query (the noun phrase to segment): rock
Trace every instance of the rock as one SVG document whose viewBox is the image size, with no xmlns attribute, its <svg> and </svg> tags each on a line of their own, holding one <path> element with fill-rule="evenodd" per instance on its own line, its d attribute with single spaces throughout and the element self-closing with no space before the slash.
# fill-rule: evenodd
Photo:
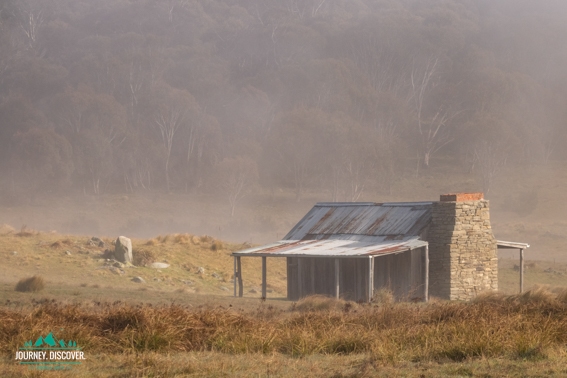
<svg viewBox="0 0 567 378">
<path fill-rule="evenodd" d="M 103 240 L 97 237 L 93 237 L 89 240 L 93 242 L 92 243 L 91 245 L 95 245 L 99 247 L 104 248 L 106 246 Z"/>
<path fill-rule="evenodd" d="M 223 286 L 222 286 L 219 288 L 223 291 L 229 291 L 229 289 L 227 287 Z"/>
<path fill-rule="evenodd" d="M 115 252 L 109 249 L 106 249 L 103 253 L 102 257 L 106 259 L 113 259 L 115 258 L 114 253 Z"/>
<path fill-rule="evenodd" d="M 250 289 L 249 292 L 250 293 L 258 293 L 258 291 L 254 289 Z"/>
<path fill-rule="evenodd" d="M 119 236 L 116 240 L 115 244 L 115 248 L 114 255 L 117 260 L 124 263 L 128 262 L 132 264 L 132 246 L 131 239 L 123 236 Z"/>
<path fill-rule="evenodd" d="M 70 256 L 71 254 L 71 252 L 67 250 L 66 252 L 65 250 L 65 254 Z"/>
<path fill-rule="evenodd" d="M 19 253 L 17 251 L 13 251 L 12 254 L 12 255 L 16 255 Z"/>
<path fill-rule="evenodd" d="M 154 277 L 153 280 L 157 282 L 161 282 L 161 279 L 157 278 L 158 277 Z"/>
<path fill-rule="evenodd" d="M 199 267 L 197 270 L 197 273 L 202 275 L 205 274 L 205 269 L 203 267 Z"/>
<path fill-rule="evenodd" d="M 155 262 L 151 264 L 150 265 L 151 268 L 160 269 L 164 269 L 169 267 L 170 265 L 166 263 L 159 262 Z"/>
<path fill-rule="evenodd" d="M 222 279 L 222 276 L 215 272 L 214 272 L 210 275 L 214 278 L 218 279 Z"/>
<path fill-rule="evenodd" d="M 181 281 L 185 284 L 188 285 L 192 285 L 193 283 L 193 282 L 189 280 L 188 280 Z"/>
<path fill-rule="evenodd" d="M 147 282 L 141 277 L 137 276 L 131 279 L 131 281 L 138 283 L 143 283 Z"/>
<path fill-rule="evenodd" d="M 124 264 L 120 262 L 117 261 L 113 263 L 112 266 L 116 267 L 117 268 L 124 268 Z"/>
</svg>

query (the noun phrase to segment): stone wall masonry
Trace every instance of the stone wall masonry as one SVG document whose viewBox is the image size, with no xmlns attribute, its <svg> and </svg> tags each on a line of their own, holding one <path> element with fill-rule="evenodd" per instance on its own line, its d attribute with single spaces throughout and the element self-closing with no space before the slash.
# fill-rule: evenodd
<svg viewBox="0 0 567 378">
<path fill-rule="evenodd" d="M 430 295 L 446 299 L 457 300 L 470 300 L 481 292 L 488 290 L 497 290 L 497 245 L 490 225 L 489 204 L 487 200 L 461 202 L 443 201 L 434 203 L 432 210 L 432 219 L 427 237 L 429 243 L 430 273 Z"/>
</svg>

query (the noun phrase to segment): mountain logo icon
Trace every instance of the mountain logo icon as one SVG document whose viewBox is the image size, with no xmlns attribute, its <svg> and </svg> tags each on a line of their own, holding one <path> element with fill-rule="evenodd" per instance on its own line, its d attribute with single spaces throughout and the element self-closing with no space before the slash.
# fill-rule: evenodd
<svg viewBox="0 0 567 378">
<path fill-rule="evenodd" d="M 60 340 L 56 340 L 51 331 L 46 337 L 41 336 L 40 335 L 34 344 L 32 341 L 26 341 L 24 344 L 24 348 L 39 348 L 44 347 L 44 348 L 48 347 L 55 348 L 59 347 L 62 348 L 76 348 L 77 345 L 76 341 L 69 340 L 67 343 L 62 339 Z"/>
</svg>

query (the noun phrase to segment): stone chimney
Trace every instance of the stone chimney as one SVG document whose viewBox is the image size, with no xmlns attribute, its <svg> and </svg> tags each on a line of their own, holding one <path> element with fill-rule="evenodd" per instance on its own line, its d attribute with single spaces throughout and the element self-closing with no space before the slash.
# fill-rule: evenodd
<svg viewBox="0 0 567 378">
<path fill-rule="evenodd" d="M 490 225 L 489 208 L 489 202 L 484 199 L 483 193 L 456 193 L 441 195 L 440 201 L 433 204 L 432 211 L 432 220 L 426 237 L 429 243 L 430 275 L 429 291 L 431 296 L 453 300 L 470 300 L 482 291 L 491 290 L 497 290 L 497 245 Z"/>
</svg>

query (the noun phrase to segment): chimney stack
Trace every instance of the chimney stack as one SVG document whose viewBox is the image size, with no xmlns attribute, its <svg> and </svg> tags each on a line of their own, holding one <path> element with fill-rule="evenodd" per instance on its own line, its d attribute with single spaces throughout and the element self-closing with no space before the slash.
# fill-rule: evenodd
<svg viewBox="0 0 567 378">
<path fill-rule="evenodd" d="M 430 294 L 437 297 L 454 300 L 470 300 L 482 291 L 498 289 L 497 271 L 497 245 L 490 225 L 489 206 L 489 201 L 485 200 L 483 193 L 451 193 L 440 196 L 440 201 L 433 204 L 431 224 L 427 236 L 429 244 L 430 269 Z"/>
</svg>

